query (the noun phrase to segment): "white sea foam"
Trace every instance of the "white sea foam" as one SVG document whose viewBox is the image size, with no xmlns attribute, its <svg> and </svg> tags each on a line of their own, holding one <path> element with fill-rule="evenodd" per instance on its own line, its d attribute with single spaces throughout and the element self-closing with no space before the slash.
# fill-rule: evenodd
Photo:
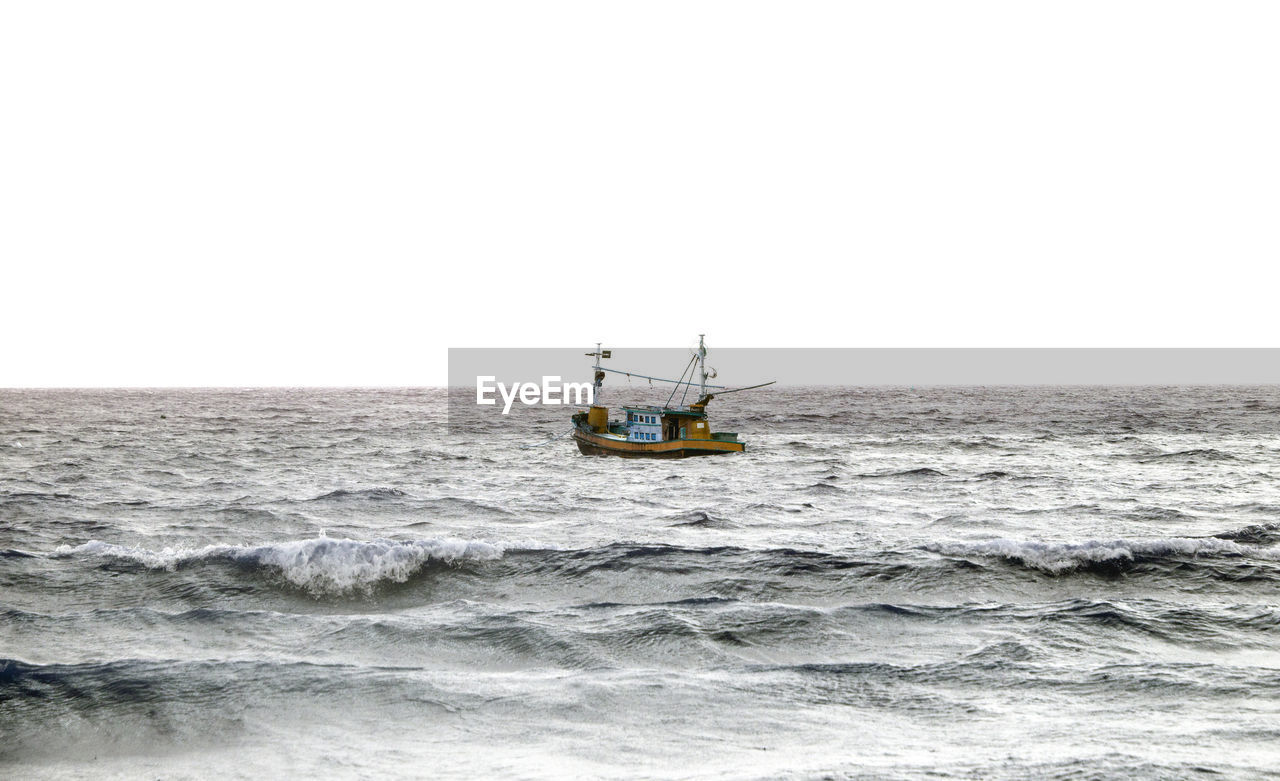
<svg viewBox="0 0 1280 781">
<path fill-rule="evenodd" d="M 469 560 L 490 560 L 502 557 L 504 546 L 483 541 L 454 539 L 420 540 L 402 542 L 383 539 L 366 541 L 321 537 L 251 546 L 237 545 L 212 545 L 199 548 L 167 548 L 157 551 L 96 541 L 76 546 L 60 546 L 55 555 L 92 555 L 132 561 L 151 569 L 174 571 L 183 566 L 200 562 L 221 561 L 265 567 L 279 572 L 287 581 L 316 593 L 340 593 L 367 589 L 379 583 L 389 582 L 402 583 L 429 562 L 454 564 Z"/>
<path fill-rule="evenodd" d="M 1275 561 L 1280 559 L 1280 547 L 1260 547 L 1217 538 L 1156 538 L 1148 540 L 1121 539 L 1111 540 L 1090 540 L 1077 543 L 1052 543 L 998 539 L 974 543 L 939 543 L 922 546 L 925 550 L 952 556 L 994 556 L 1020 562 L 1030 567 L 1054 574 L 1060 574 L 1091 565 L 1123 564 L 1141 557 L 1210 557 L 1235 556 Z"/>
</svg>

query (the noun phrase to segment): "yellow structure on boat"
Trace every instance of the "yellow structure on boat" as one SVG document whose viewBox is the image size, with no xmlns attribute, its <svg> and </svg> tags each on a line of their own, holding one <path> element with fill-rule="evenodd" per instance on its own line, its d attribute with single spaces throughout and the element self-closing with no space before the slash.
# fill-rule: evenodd
<svg viewBox="0 0 1280 781">
<path fill-rule="evenodd" d="M 707 385 L 706 381 L 710 376 L 705 367 L 706 347 L 700 335 L 699 349 L 679 380 L 670 380 L 603 368 L 598 361 L 610 357 L 610 351 L 597 350 L 586 355 L 596 357 L 593 400 L 597 403 L 573 416 L 573 436 L 581 453 L 589 455 L 610 455 L 647 458 L 674 458 L 744 452 L 745 444 L 738 440 L 736 432 L 712 432 L 705 407 L 714 397 L 707 388 L 726 393 L 749 389 Z M 654 406 L 624 406 L 625 419 L 614 421 L 608 420 L 608 409 L 598 404 L 605 371 L 646 379 L 693 387 L 691 370 L 696 360 L 701 373 L 698 401 L 686 407 Z M 749 387 L 762 387 L 772 382 Z"/>
</svg>

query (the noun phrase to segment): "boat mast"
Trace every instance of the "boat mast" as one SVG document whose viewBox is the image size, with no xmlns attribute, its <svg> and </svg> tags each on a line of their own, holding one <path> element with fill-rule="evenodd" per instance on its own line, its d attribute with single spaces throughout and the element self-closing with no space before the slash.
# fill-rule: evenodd
<svg viewBox="0 0 1280 781">
<path fill-rule="evenodd" d="M 699 399 L 706 397 L 706 383 L 708 376 L 705 365 L 706 350 L 704 342 L 704 338 L 705 334 L 700 334 L 700 339 L 698 352 L 699 360 L 699 367 L 701 378 Z"/>
<path fill-rule="evenodd" d="M 589 356 L 594 356 L 596 360 L 593 366 L 593 382 L 592 405 L 599 405 L 602 386 L 605 375 L 603 368 L 600 363 L 601 359 L 608 356 L 606 352 L 602 350 L 602 343 L 597 343 L 597 348 L 595 352 L 586 354 Z"/>
</svg>

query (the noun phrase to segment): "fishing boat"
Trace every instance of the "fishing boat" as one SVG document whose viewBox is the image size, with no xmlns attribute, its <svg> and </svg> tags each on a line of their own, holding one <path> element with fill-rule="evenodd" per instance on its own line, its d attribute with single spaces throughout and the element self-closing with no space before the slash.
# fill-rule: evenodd
<svg viewBox="0 0 1280 781">
<path fill-rule="evenodd" d="M 587 356 L 595 357 L 592 404 L 588 409 L 573 416 L 573 436 L 581 453 L 588 455 L 609 455 L 638 458 L 675 458 L 745 452 L 745 445 L 734 432 L 712 432 L 706 409 L 707 405 L 715 396 L 772 385 L 774 381 L 738 388 L 706 384 L 716 374 L 707 370 L 704 335 L 700 335 L 698 348 L 677 381 L 603 367 L 600 361 L 611 358 L 611 350 L 602 350 L 600 344 Z M 609 409 L 600 403 L 603 383 L 607 372 L 658 382 L 673 383 L 675 387 L 663 406 L 622 406 L 625 417 L 609 421 Z M 683 386 L 682 401 L 694 387 L 698 391 L 696 401 L 686 406 L 670 404 Z M 694 383 L 695 376 L 700 376 L 700 382 Z"/>
</svg>

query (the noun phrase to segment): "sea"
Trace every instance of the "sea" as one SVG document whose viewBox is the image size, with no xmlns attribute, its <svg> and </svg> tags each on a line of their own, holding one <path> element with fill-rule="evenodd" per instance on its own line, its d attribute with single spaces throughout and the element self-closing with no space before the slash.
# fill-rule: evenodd
<svg viewBox="0 0 1280 781">
<path fill-rule="evenodd" d="M 183 778 L 1128 779 L 1280 777 L 1280 394 L 1279 387 L 774 387 L 714 399 L 712 429 L 738 432 L 746 453 L 678 461 L 582 456 L 568 437 L 570 408 L 479 409 L 442 389 L 0 390 L 0 778 Z M 628 401 L 624 385 L 602 403 Z"/>
</svg>

